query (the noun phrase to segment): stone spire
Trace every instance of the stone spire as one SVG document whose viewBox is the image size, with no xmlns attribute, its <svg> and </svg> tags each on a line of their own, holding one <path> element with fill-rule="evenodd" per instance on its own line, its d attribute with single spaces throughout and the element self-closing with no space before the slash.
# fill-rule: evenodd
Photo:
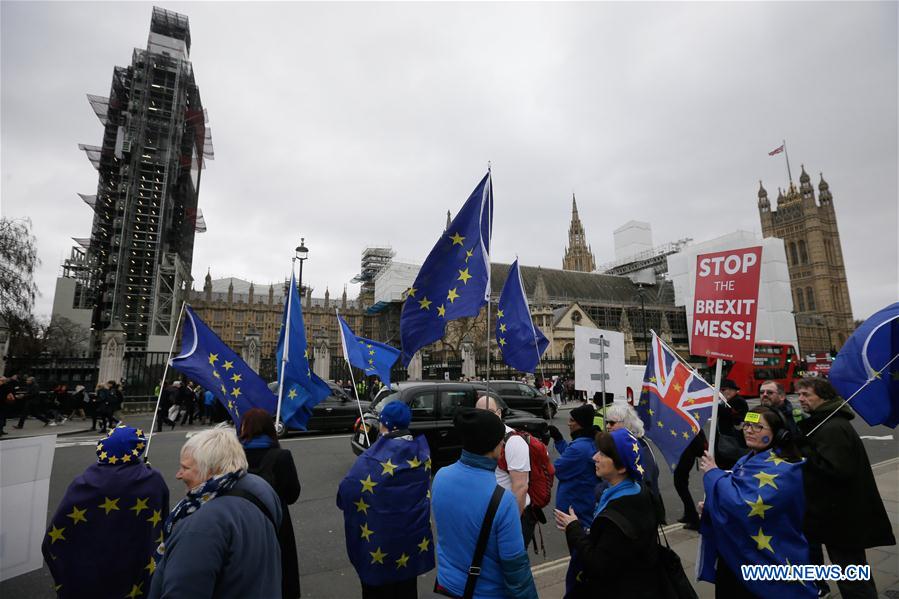
<svg viewBox="0 0 899 599">
<path fill-rule="evenodd" d="M 234 289 L 233 282 L 233 278 L 231 278 L 229 282 L 229 284 L 227 292 L 227 300 L 229 304 L 233 302 L 233 295 Z"/>
<path fill-rule="evenodd" d="M 253 282 L 251 282 L 249 287 L 248 294 L 248 301 L 247 303 L 251 305 L 254 301 L 254 286 Z"/>
<path fill-rule="evenodd" d="M 211 300 L 212 286 L 211 269 L 207 269 L 207 274 L 204 281 L 204 286 L 203 288 L 206 301 Z"/>
<path fill-rule="evenodd" d="M 584 229 L 579 218 L 575 195 L 572 193 L 572 217 L 569 229 L 569 241 L 567 249 L 566 247 L 562 266 L 563 270 L 586 272 L 592 272 L 596 269 L 592 248 L 587 244 Z"/>
<path fill-rule="evenodd" d="M 447 213 L 447 217 L 445 229 L 445 232 L 448 231 L 451 225 L 452 221 L 451 217 L 451 213 L 448 209 Z"/>
<path fill-rule="evenodd" d="M 345 284 L 343 290 L 343 291 L 341 299 L 341 310 L 346 310 L 347 306 L 347 288 Z"/>
<path fill-rule="evenodd" d="M 268 302 L 270 305 L 274 304 L 274 291 L 273 284 L 270 284 L 268 294 Z"/>
<path fill-rule="evenodd" d="M 330 301 L 330 296 L 328 287 L 326 285 L 326 290 L 324 296 L 324 307 L 327 309 L 329 307 Z"/>
<path fill-rule="evenodd" d="M 533 304 L 535 308 L 540 309 L 549 305 L 549 298 L 544 279 L 542 270 L 539 266 L 536 273 L 538 273 L 533 296 Z"/>
</svg>

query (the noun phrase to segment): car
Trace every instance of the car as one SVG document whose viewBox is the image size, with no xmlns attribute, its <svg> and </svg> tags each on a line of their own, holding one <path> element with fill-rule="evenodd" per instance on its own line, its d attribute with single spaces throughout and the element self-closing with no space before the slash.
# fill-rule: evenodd
<svg viewBox="0 0 899 599">
<path fill-rule="evenodd" d="M 500 396 L 510 408 L 525 411 L 541 417 L 547 420 L 552 420 L 557 412 L 558 407 L 552 399 L 542 393 L 533 386 L 513 380 L 489 381 L 490 390 Z M 487 383 L 475 383 L 486 390 Z"/>
<path fill-rule="evenodd" d="M 392 401 L 402 401 L 411 407 L 412 419 L 409 428 L 414 435 L 424 434 L 429 444 L 433 470 L 455 462 L 461 454 L 462 446 L 461 436 L 454 427 L 453 419 L 459 407 L 474 407 L 478 396 L 483 390 L 476 383 L 433 381 L 400 382 L 395 392 L 382 396 L 356 423 L 351 440 L 352 451 L 358 456 L 377 439 L 380 408 Z M 509 427 L 529 433 L 545 443 L 549 443 L 549 431 L 547 422 L 528 413 L 509 408 L 499 396 L 491 391 L 491 395 L 503 409 L 504 421 Z"/>
<path fill-rule="evenodd" d="M 370 402 L 362 401 L 357 404 L 356 398 L 334 383 L 327 381 L 332 393 L 313 408 L 313 413 L 307 424 L 307 430 L 324 431 L 352 430 L 361 413 L 369 409 Z M 293 429 L 285 430 L 283 426 L 276 426 L 278 436 L 282 437 L 291 431 L 299 431 L 302 429 Z"/>
</svg>

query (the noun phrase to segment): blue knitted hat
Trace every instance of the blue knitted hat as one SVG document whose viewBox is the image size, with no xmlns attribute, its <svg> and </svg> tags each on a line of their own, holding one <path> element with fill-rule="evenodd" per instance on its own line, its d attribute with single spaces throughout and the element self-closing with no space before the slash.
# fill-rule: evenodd
<svg viewBox="0 0 899 599">
<path fill-rule="evenodd" d="M 628 471 L 629 476 L 637 480 L 643 480 L 644 469 L 640 462 L 640 447 L 636 437 L 631 434 L 628 430 L 622 428 L 609 433 L 612 437 L 621 462 Z"/>
<path fill-rule="evenodd" d="M 401 401 L 391 401 L 384 406 L 381 411 L 379 420 L 388 430 L 401 429 L 408 427 L 412 416 L 410 408 L 406 404 Z"/>
<path fill-rule="evenodd" d="M 146 445 L 146 439 L 142 430 L 120 424 L 116 428 L 112 429 L 107 436 L 98 442 L 96 451 L 98 456 L 98 462 L 105 464 L 117 464 L 138 463 Z"/>
</svg>

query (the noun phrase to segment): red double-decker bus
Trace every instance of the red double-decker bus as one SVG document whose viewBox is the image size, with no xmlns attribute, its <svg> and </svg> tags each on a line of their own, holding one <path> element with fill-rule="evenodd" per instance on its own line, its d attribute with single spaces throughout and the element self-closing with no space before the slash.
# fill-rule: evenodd
<svg viewBox="0 0 899 599">
<path fill-rule="evenodd" d="M 782 385 L 788 394 L 794 392 L 794 382 L 799 376 L 799 361 L 797 352 L 792 344 L 757 340 L 752 364 L 741 362 L 724 361 L 722 379 L 726 378 L 732 380 L 739 386 L 744 397 L 758 397 L 760 385 L 767 381 L 775 381 Z M 707 363 L 709 367 L 713 369 L 715 365 L 715 359 L 709 358 Z"/>
</svg>

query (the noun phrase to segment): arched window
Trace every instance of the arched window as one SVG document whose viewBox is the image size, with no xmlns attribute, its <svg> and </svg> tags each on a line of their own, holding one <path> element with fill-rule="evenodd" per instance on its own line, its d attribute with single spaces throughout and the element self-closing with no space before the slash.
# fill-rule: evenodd
<svg viewBox="0 0 899 599">
<path fill-rule="evenodd" d="M 792 264 L 798 264 L 798 258 L 796 244 L 793 242 L 789 242 L 789 257 Z"/>
<path fill-rule="evenodd" d="M 803 290 L 800 288 L 796 290 L 797 304 L 797 312 L 805 312 L 805 305 L 803 297 Z"/>
<path fill-rule="evenodd" d="M 799 255 L 801 263 L 804 264 L 808 263 L 808 257 L 807 253 L 806 244 L 804 240 L 799 240 Z"/>
<path fill-rule="evenodd" d="M 814 294 L 812 287 L 806 287 L 806 296 L 809 310 L 812 311 L 816 310 Z"/>
<path fill-rule="evenodd" d="M 573 358 L 573 354 L 574 348 L 573 344 L 569 343 L 564 346 L 563 351 L 563 357 L 565 360 L 569 360 Z"/>
</svg>

